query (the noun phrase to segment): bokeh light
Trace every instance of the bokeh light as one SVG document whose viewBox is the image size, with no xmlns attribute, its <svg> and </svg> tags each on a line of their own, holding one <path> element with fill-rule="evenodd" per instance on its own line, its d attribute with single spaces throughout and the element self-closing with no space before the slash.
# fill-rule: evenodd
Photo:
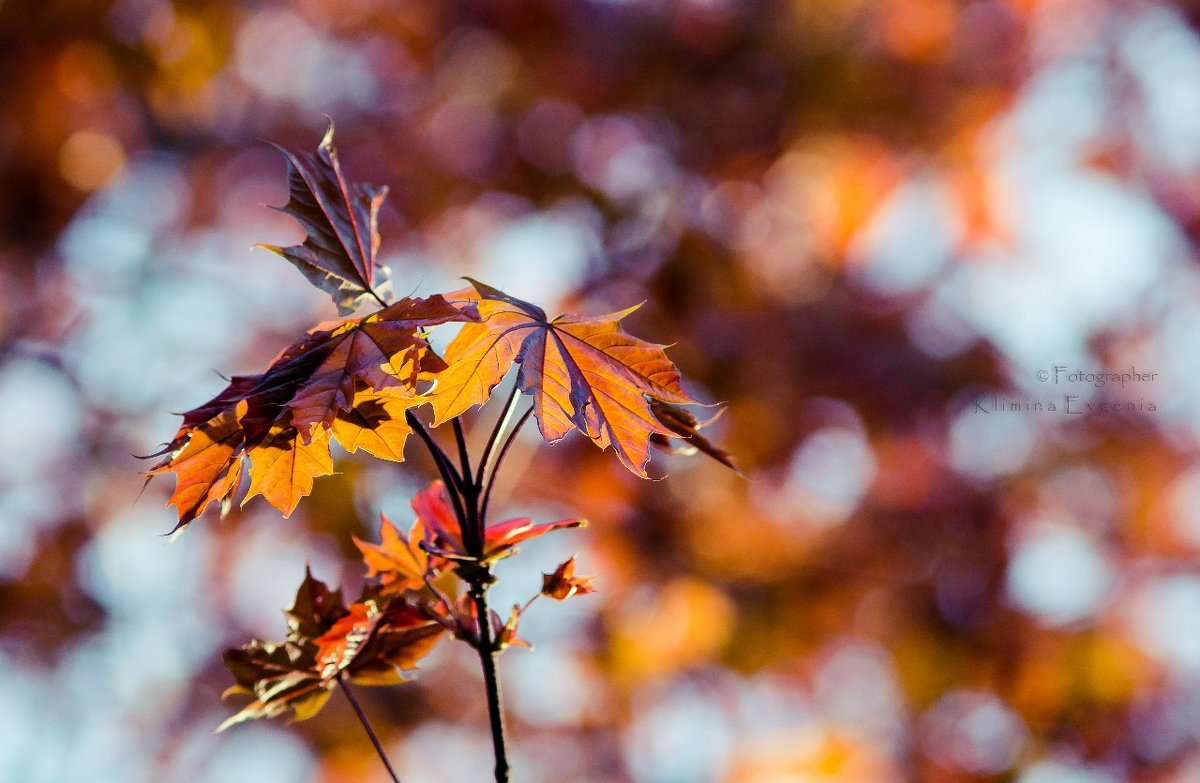
<svg viewBox="0 0 1200 783">
<path fill-rule="evenodd" d="M 185 411 L 270 358 L 334 309 L 292 269 L 253 245 L 298 242 L 300 228 L 268 206 L 287 201 L 284 163 L 266 141 L 309 150 L 333 116 L 347 175 L 392 189 L 381 216 L 382 251 L 399 296 L 455 289 L 467 274 L 558 311 L 597 314 L 644 303 L 627 321 L 631 332 L 670 347 L 693 394 L 726 410 L 705 432 L 734 455 L 747 480 L 698 457 L 654 457 L 655 482 L 639 482 L 589 443 L 518 438 L 496 500 L 504 515 L 588 516 L 591 527 L 533 543 L 498 568 L 497 605 L 521 601 L 557 563 L 578 552 L 580 573 L 597 574 L 597 594 L 532 609 L 521 631 L 536 647 L 503 658 L 516 780 L 610 783 L 1180 783 L 1200 779 L 1200 13 L 1168 0 L 797 0 L 782 4 L 720 0 L 457 2 L 83 0 L 75 3 L 2 3 L 0 96 L 0 615 L 0 781 L 382 783 L 387 779 L 347 704 L 336 699 L 312 722 L 247 724 L 213 736 L 228 711 L 222 649 L 281 635 L 285 607 L 305 569 L 356 592 L 363 573 L 350 537 L 375 538 L 381 513 L 407 521 L 409 497 L 433 476 L 419 456 L 399 468 L 337 453 L 337 470 L 288 521 L 257 501 L 170 538 L 169 479 L 143 484 L 142 472 Z M 431 655 L 415 683 L 361 694 L 405 783 L 487 780 L 491 756 L 475 664 L 447 645 Z M 490 411 L 468 434 L 482 440 Z"/>
</svg>

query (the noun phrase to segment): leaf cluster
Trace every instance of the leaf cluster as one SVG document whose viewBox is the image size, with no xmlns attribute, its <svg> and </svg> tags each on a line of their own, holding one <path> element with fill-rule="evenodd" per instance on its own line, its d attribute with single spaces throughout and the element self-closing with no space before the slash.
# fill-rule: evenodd
<svg viewBox="0 0 1200 783">
<path fill-rule="evenodd" d="M 393 685 L 406 681 L 407 674 L 434 646 L 444 627 L 423 613 L 419 607 L 399 596 L 387 597 L 370 588 L 349 609 L 344 604 L 340 590 L 334 591 L 307 572 L 291 606 L 285 613 L 289 632 L 282 643 L 257 640 L 225 652 L 224 661 L 237 682 L 224 695 L 251 695 L 253 700 L 219 726 L 221 730 L 246 720 L 275 717 L 290 712 L 296 721 L 310 718 L 323 707 L 335 685 L 342 680 L 368 685 Z"/>
<path fill-rule="evenodd" d="M 488 504 L 496 474 L 520 426 L 532 415 L 550 444 L 577 430 L 635 474 L 646 479 L 651 446 L 703 452 L 736 470 L 729 456 L 698 433 L 705 423 L 681 406 L 699 404 L 683 387 L 680 374 L 661 346 L 625 333 L 620 321 L 637 307 L 596 317 L 549 316 L 543 309 L 474 279 L 458 291 L 388 302 L 389 272 L 378 264 L 378 212 L 387 189 L 345 180 L 330 129 L 314 154 L 283 152 L 288 164 L 289 200 L 281 209 L 305 226 L 306 241 L 288 248 L 268 246 L 333 298 L 343 319 L 317 325 L 277 356 L 263 373 L 234 377 L 217 396 L 188 412 L 149 476 L 173 473 L 177 481 L 169 502 L 178 509 L 178 531 L 216 502 L 226 512 L 238 495 L 246 463 L 250 481 L 241 503 L 260 495 L 287 517 L 312 490 L 314 479 L 333 472 L 332 443 L 386 460 L 403 461 L 409 434 L 418 433 L 443 477 L 412 498 L 415 520 L 406 532 L 384 517 L 378 544 L 355 539 L 367 568 L 368 583 L 358 600 L 347 607 L 341 595 L 307 573 L 286 616 L 288 631 L 282 642 L 256 640 L 226 652 L 225 662 L 238 683 L 229 690 L 252 700 L 222 725 L 287 714 L 303 720 L 321 709 L 336 684 L 394 685 L 405 681 L 442 634 L 449 633 L 478 651 L 490 691 L 489 706 L 497 748 L 503 747 L 494 656 L 510 646 L 529 646 L 517 633 L 521 617 L 540 596 L 560 600 L 593 592 L 592 577 L 576 576 L 573 557 L 544 577 L 541 591 L 503 617 L 486 605 L 494 561 L 514 554 L 518 544 L 549 532 L 585 525 L 579 517 L 537 524 L 525 517 L 488 524 Z M 486 402 L 515 364 L 518 368 L 512 393 L 473 472 L 460 417 Z M 415 413 L 428 404 L 433 428 L 451 422 L 458 448 L 457 466 Z M 429 346 L 429 330 L 450 322 L 461 326 L 441 357 Z M 501 436 L 520 394 L 533 402 L 505 438 Z M 351 314 L 372 300 L 380 307 L 365 315 Z M 506 764 L 498 751 L 498 781 Z"/>
<path fill-rule="evenodd" d="M 285 611 L 288 633 L 282 642 L 255 641 L 226 651 L 224 661 L 237 682 L 225 695 L 250 695 L 254 699 L 221 725 L 221 729 L 247 720 L 280 716 L 290 712 L 296 721 L 314 716 L 324 705 L 338 681 L 383 686 L 404 683 L 445 632 L 489 654 L 514 646 L 530 646 L 517 635 L 520 617 L 540 595 L 560 600 L 594 591 L 589 577 L 574 577 L 574 557 L 544 578 L 542 590 L 522 606 L 514 606 L 506 619 L 488 609 L 488 641 L 481 631 L 477 606 L 468 588 L 477 582 L 478 571 L 494 561 L 515 554 L 517 544 L 554 531 L 585 526 L 585 519 L 573 518 L 537 524 L 524 517 L 498 523 L 486 529 L 484 558 L 469 556 L 443 484 L 436 481 L 411 500 L 416 518 L 406 533 L 384 515 L 379 544 L 353 539 L 363 555 L 369 581 L 358 601 L 347 607 L 341 594 L 307 573 L 290 608 Z M 449 582 L 459 595 L 451 597 L 438 584 Z"/>
<path fill-rule="evenodd" d="M 216 502 L 227 512 L 238 492 L 244 465 L 249 462 L 249 487 L 242 502 L 261 495 L 287 517 L 312 489 L 314 479 L 334 472 L 330 442 L 388 460 L 403 461 L 405 442 L 417 424 L 413 409 L 429 403 L 435 428 L 484 403 L 516 363 L 516 389 L 532 398 L 532 411 L 544 439 L 554 444 L 574 429 L 615 455 L 634 474 L 645 478 L 650 444 L 671 449 L 669 439 L 679 439 L 733 468 L 730 457 L 697 433 L 703 425 L 681 405 L 700 404 L 683 389 L 680 374 L 661 346 L 624 333 L 619 322 L 637 307 L 593 318 L 566 315 L 550 318 L 542 308 L 475 280 L 459 291 L 386 303 L 376 256 L 380 242 L 375 219 L 386 189 L 346 182 L 338 162 L 331 129 L 314 155 L 285 152 L 289 167 L 290 199 L 281 210 L 295 217 L 309 232 L 303 245 L 273 249 L 333 297 L 343 312 L 372 299 L 383 305 L 373 313 L 318 325 L 278 355 L 262 374 L 235 377 L 215 398 L 183 414 L 182 427 L 158 455 L 164 458 L 148 474 L 174 473 L 177 485 L 169 501 L 179 511 L 178 530 Z M 426 330 L 452 321 L 463 325 L 442 356 L 430 349 Z"/>
</svg>

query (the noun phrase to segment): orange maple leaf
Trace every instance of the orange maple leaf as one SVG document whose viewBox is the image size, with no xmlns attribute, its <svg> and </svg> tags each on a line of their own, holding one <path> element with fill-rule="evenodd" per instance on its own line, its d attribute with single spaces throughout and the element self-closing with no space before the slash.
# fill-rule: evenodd
<svg viewBox="0 0 1200 783">
<path fill-rule="evenodd" d="M 425 538 L 425 523 L 419 517 L 406 535 L 385 515 L 381 515 L 381 543 L 373 544 L 353 537 L 353 541 L 362 553 L 364 562 L 368 568 L 367 578 L 378 577 L 383 594 L 400 593 L 408 589 L 419 589 L 424 586 L 426 576 L 436 574 L 445 561 L 429 555 L 421 546 Z"/>
<path fill-rule="evenodd" d="M 411 429 L 404 422 L 405 409 L 424 402 L 417 385 L 424 375 L 447 366 L 428 347 L 422 328 L 449 321 L 478 319 L 476 308 L 451 303 L 440 295 L 423 299 L 403 299 L 367 317 L 322 324 L 279 354 L 263 374 L 233 377 L 227 387 L 210 401 L 184 414 L 183 425 L 162 453 L 167 457 L 148 473 L 176 473 L 178 485 L 169 502 L 180 512 L 176 531 L 194 519 L 213 501 L 226 501 L 237 488 L 243 456 L 251 460 L 249 497 L 261 494 L 287 517 L 300 499 L 311 491 L 313 478 L 331 473 L 330 436 L 339 440 L 350 452 L 362 448 L 377 457 L 402 461 L 404 443 Z"/>
<path fill-rule="evenodd" d="M 678 404 L 700 404 L 683 390 L 678 369 L 667 358 L 662 345 L 646 342 L 622 332 L 619 321 L 637 308 L 588 319 L 564 315 L 551 320 L 541 308 L 468 278 L 473 287 L 449 296 L 476 303 L 482 321 L 465 325 L 446 350 L 447 369 L 439 373 L 431 396 L 435 426 L 485 401 L 515 361 L 522 366 L 517 378 L 518 389 L 533 397 L 535 415 L 544 439 L 555 443 L 575 428 L 602 448 L 612 447 L 623 464 L 638 476 L 648 477 L 644 468 L 649 458 L 648 439 L 653 435 L 673 436 L 675 432 L 659 421 L 650 408 L 650 398 Z"/>
</svg>

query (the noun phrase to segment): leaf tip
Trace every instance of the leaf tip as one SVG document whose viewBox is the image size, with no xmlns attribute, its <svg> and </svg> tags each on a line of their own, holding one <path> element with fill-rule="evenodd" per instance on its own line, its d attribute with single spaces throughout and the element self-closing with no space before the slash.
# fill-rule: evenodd
<svg viewBox="0 0 1200 783">
<path fill-rule="evenodd" d="M 221 733 L 232 726 L 244 721 L 245 719 L 240 712 L 227 718 L 219 725 L 214 730 L 213 734 Z"/>
<path fill-rule="evenodd" d="M 319 145 L 320 149 L 332 150 L 333 146 L 334 130 L 335 130 L 333 117 L 327 114 L 323 114 L 327 121 L 327 128 Z"/>
</svg>

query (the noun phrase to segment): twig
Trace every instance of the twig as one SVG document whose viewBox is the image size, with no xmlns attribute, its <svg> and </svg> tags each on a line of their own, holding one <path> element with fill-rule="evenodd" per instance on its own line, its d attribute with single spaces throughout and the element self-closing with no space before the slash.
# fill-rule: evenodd
<svg viewBox="0 0 1200 783">
<path fill-rule="evenodd" d="M 394 783 L 401 783 L 387 756 L 364 711 L 344 679 L 343 672 L 339 672 L 337 676 L 337 683 L 356 713 L 382 762 Z"/>
</svg>

